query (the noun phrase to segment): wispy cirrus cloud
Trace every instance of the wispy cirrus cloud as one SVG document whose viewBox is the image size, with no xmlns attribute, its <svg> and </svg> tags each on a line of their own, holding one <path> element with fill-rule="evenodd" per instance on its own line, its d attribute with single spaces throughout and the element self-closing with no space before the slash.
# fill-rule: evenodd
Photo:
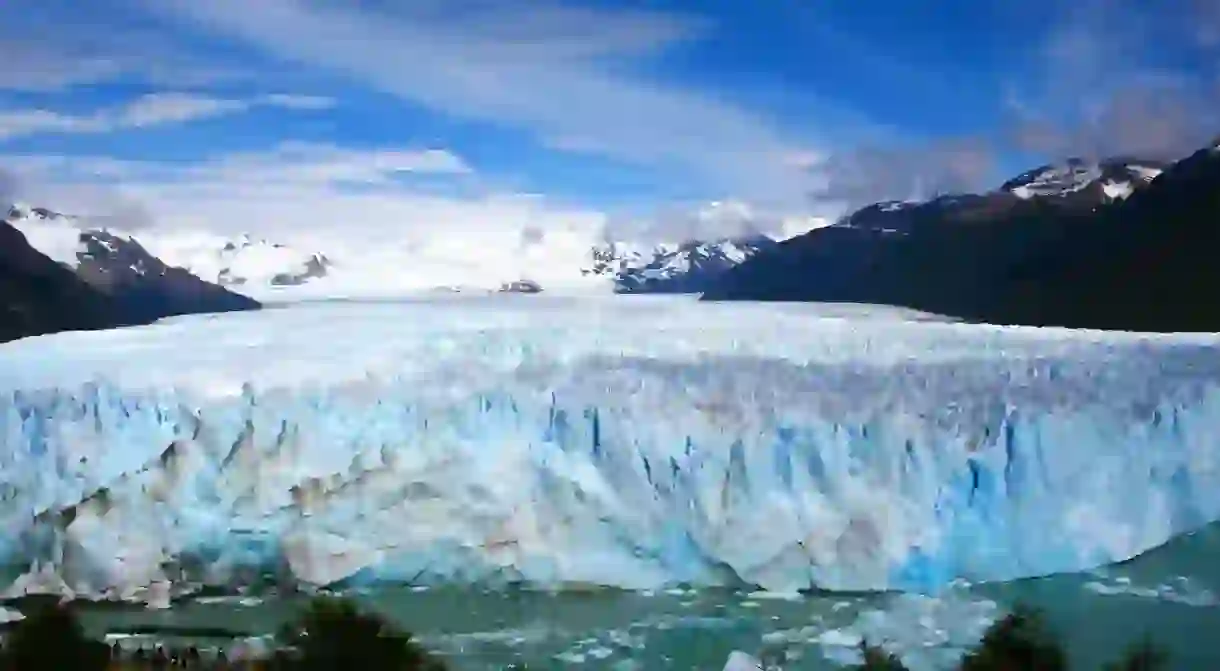
<svg viewBox="0 0 1220 671">
<path fill-rule="evenodd" d="M 1200 45 L 1206 48 L 1220 47 L 1220 4 L 1212 0 L 1190 0 L 1191 6 L 1189 11 L 1184 13 L 1182 18 L 1189 22 L 1189 26 L 1193 31 L 1196 39 Z"/>
<path fill-rule="evenodd" d="M 642 164 L 667 166 L 716 188 L 748 193 L 755 198 L 801 201 L 807 178 L 789 159 L 800 148 L 763 117 L 727 102 L 668 82 L 652 72 L 653 59 L 712 30 L 706 21 L 655 12 L 577 8 L 551 3 L 438 2 L 349 4 L 333 1 L 268 0 L 256 4 L 227 0 L 206 3 L 140 0 L 148 10 L 182 26 L 229 39 L 279 59 L 320 69 L 449 115 L 529 131 L 545 146 Z"/>
<path fill-rule="evenodd" d="M 1175 12 L 1129 0 L 1089 0 L 1050 9 L 1044 30 L 1010 71 L 996 73 L 996 78 L 1007 82 L 1008 96 L 1000 102 L 1005 113 L 988 132 L 937 137 L 925 141 L 858 146 L 834 154 L 809 168 L 816 181 L 810 188 L 813 201 L 850 210 L 878 201 L 926 198 L 941 192 L 981 191 L 996 187 L 1014 168 L 1004 162 L 1015 155 L 1022 161 L 1054 161 L 1072 157 L 1097 158 L 1123 155 L 1154 159 L 1180 159 L 1220 133 L 1220 37 L 1220 4 L 1209 0 L 1170 0 Z"/>
<path fill-rule="evenodd" d="M 67 0 L 16 0 L 0 7 L 0 22 L 18 22 L 0 43 L 21 45 L 0 82 L 0 138 L 54 133 L 82 135 L 216 118 L 266 106 L 280 110 L 231 134 L 218 124 L 188 134 L 173 148 L 181 162 L 126 163 L 77 157 L 78 165 L 157 202 L 153 210 L 180 218 L 183 211 L 308 221 L 311 208 L 332 211 L 319 197 L 388 214 L 384 221 L 415 221 L 397 207 L 422 197 L 409 179 L 551 192 L 629 213 L 652 211 L 675 230 L 755 224 L 739 214 L 699 217 L 661 202 L 624 202 L 662 182 L 645 200 L 700 198 L 748 202 L 752 218 L 829 212 L 870 202 L 992 187 L 1017 163 L 1075 155 L 1181 155 L 1220 129 L 1217 68 L 1180 68 L 1186 50 L 1196 59 L 1218 54 L 1220 15 L 1213 1 L 1169 0 L 1172 12 L 1132 0 L 1085 0 L 1083 5 L 1044 7 L 1047 22 L 1007 26 L 1012 16 L 1029 16 L 1027 3 L 1014 0 L 924 20 L 922 9 L 880 26 L 857 10 L 833 22 L 842 5 L 793 14 L 766 2 L 748 17 L 729 7 L 688 5 L 705 16 L 568 0 L 372 0 L 356 3 L 339 0 L 101 0 L 83 5 Z M 121 91 L 171 88 L 154 82 L 177 74 L 186 93 L 158 94 L 95 110 L 97 90 L 79 83 L 112 82 Z M 960 68 L 926 32 L 948 25 L 995 38 L 967 40 Z M 103 138 L 75 137 L 45 144 L 68 153 L 112 149 Z M 783 47 L 770 51 L 742 34 L 770 20 Z M 133 136 L 122 155 L 157 158 L 163 152 Z M 850 105 L 868 106 L 886 126 L 884 133 Z M 297 138 L 333 143 L 329 148 L 292 149 Z M 771 88 L 787 88 L 790 75 L 797 96 L 771 96 Z M 321 91 L 325 97 L 263 91 Z M 475 177 L 460 155 L 480 166 Z M 39 137 L 10 146 L 37 147 Z M 1009 83 L 1009 99 L 994 91 Z"/>
<path fill-rule="evenodd" d="M 16 175 L 8 169 L 0 169 L 0 210 L 17 198 L 20 191 L 20 183 Z"/>
<path fill-rule="evenodd" d="M 0 73 L 0 102 L 6 90 L 47 95 L 9 98 L 22 104 L 0 105 L 0 140 L 51 134 L 89 135 L 235 115 L 257 106 L 323 111 L 335 101 L 328 97 L 291 94 L 253 95 L 250 90 L 306 90 L 367 99 L 374 93 L 380 109 L 348 107 L 305 123 L 261 126 L 234 145 L 274 147 L 262 152 L 264 164 L 240 166 L 246 175 L 260 174 L 258 183 L 284 186 L 277 195 L 305 202 L 330 192 L 332 183 L 315 178 L 316 194 L 304 194 L 304 183 L 283 184 L 313 170 L 314 176 L 345 171 L 369 188 L 367 164 L 286 163 L 273 155 L 298 135 L 339 143 L 366 130 L 352 126 L 353 119 L 375 119 L 376 132 L 390 131 L 389 137 L 365 137 L 359 142 L 393 144 L 409 136 L 422 108 L 430 111 L 424 123 L 462 127 L 457 137 L 422 133 L 430 144 L 466 150 L 464 128 L 493 129 L 496 137 L 530 137 L 521 165 L 550 162 L 539 155 L 566 155 L 555 161 L 614 166 L 589 171 L 636 170 L 681 184 L 683 194 L 703 191 L 710 199 L 739 196 L 756 203 L 779 203 L 779 208 L 804 209 L 808 162 L 823 152 L 805 135 L 799 141 L 779 130 L 773 120 L 737 102 L 665 76 L 658 66 L 670 55 L 733 27 L 691 14 L 584 6 L 567 0 L 511 2 L 485 0 L 346 3 L 333 0 L 198 3 L 109 0 L 82 6 L 67 0 L 18 0 L 0 7 L 0 21 L 13 27 L 0 46 L 14 54 L 15 67 Z M 85 153 L 105 144 L 80 137 L 56 142 L 55 149 L 82 152 L 71 159 L 86 179 L 103 179 L 128 192 L 154 193 L 156 182 L 176 190 L 175 202 L 185 203 L 186 193 L 206 194 L 209 202 L 181 209 L 218 210 L 227 193 L 249 203 L 246 184 L 227 192 L 215 175 L 192 174 L 190 190 L 171 164 L 152 161 L 139 166 Z M 155 96 L 82 114 L 80 100 L 89 100 L 90 83 L 138 83 L 153 90 L 175 82 L 196 93 Z M 500 166 L 499 192 L 550 189 L 526 168 Z M 625 204 L 683 222 L 665 203 Z M 287 220 L 300 221 L 309 215 L 287 203 L 275 211 Z M 208 151 L 226 152 L 226 136 L 210 133 Z M 157 149 L 135 145 L 128 154 L 156 156 Z M 377 123 L 407 110 L 402 125 Z M 179 157 L 195 154 L 195 148 L 174 147 Z M 248 154 L 229 154 L 229 161 L 254 160 Z M 74 104 L 60 107 L 56 95 Z M 439 153 L 429 160 L 450 162 Z M 23 149 L 41 139 L 22 141 Z"/>
<path fill-rule="evenodd" d="M 492 200 L 505 201 L 504 194 L 493 197 L 487 192 L 466 196 L 429 194 L 417 181 L 426 177 L 459 180 L 477 180 L 477 175 L 462 157 L 444 149 L 409 147 L 352 148 L 325 144 L 287 142 L 265 150 L 220 153 L 193 161 L 125 160 L 103 155 L 72 155 L 18 154 L 0 155 L 7 201 L 17 199 L 38 204 L 53 204 L 58 210 L 99 216 L 132 218 L 142 226 L 156 225 L 166 228 L 196 228 L 223 232 L 244 231 L 252 222 L 279 230 L 324 229 L 336 234 L 348 229 L 368 232 L 361 224 L 372 222 L 407 227 L 427 220 L 410 212 L 413 207 L 427 205 L 429 211 L 437 211 L 445 200 L 452 200 L 456 211 L 464 211 L 459 205 Z M 371 214 L 384 211 L 390 220 Z"/>
<path fill-rule="evenodd" d="M 1064 7 L 1038 50 L 1030 56 L 1034 67 L 1025 80 L 1014 85 L 1009 104 L 1008 143 L 1017 149 L 1058 156 L 1134 155 L 1155 158 L 1177 158 L 1196 149 L 1220 131 L 1220 53 L 1216 53 L 1213 33 L 1220 35 L 1220 8 L 1212 1 L 1178 0 L 1168 3 L 1179 11 L 1137 3 L 1091 0 Z M 1183 61 L 1195 64 L 1191 69 L 1182 67 Z"/>
<path fill-rule="evenodd" d="M 64 113 L 46 109 L 22 109 L 0 110 L 0 140 L 38 133 L 101 133 L 124 129 L 181 123 L 239 113 L 262 106 L 304 110 L 309 109 L 324 109 L 334 105 L 334 100 L 325 97 L 288 94 L 273 94 L 245 99 L 223 98 L 191 93 L 166 92 L 145 94 L 136 98 L 123 105 L 83 115 Z"/>
<path fill-rule="evenodd" d="M 973 192 L 988 189 L 996 167 L 997 156 L 995 147 L 984 138 L 951 138 L 929 143 L 891 146 L 864 146 L 836 154 L 815 166 L 811 171 L 818 179 L 810 194 L 811 199 L 829 209 L 837 208 L 846 212 L 880 201 L 891 200 L 925 200 L 941 194 Z"/>
<path fill-rule="evenodd" d="M 527 226 L 601 226 L 605 215 L 593 209 L 566 206 L 541 196 L 517 194 L 478 184 L 478 175 L 463 158 L 447 150 L 412 147 L 382 147 L 362 149 L 321 144 L 287 143 L 267 150 L 222 153 L 197 161 L 120 160 L 107 156 L 0 155 L 0 165 L 12 167 L 10 197 L 34 203 L 53 203 L 61 211 L 132 220 L 141 226 L 230 234 L 248 232 L 254 224 L 262 234 L 279 239 L 395 241 L 440 230 L 480 232 L 504 231 Z M 420 179 L 473 180 L 473 188 L 465 192 L 436 192 Z"/>
<path fill-rule="evenodd" d="M 215 52 L 182 43 L 173 36 L 142 17 L 123 2 L 78 3 L 71 0 L 11 0 L 0 4 L 0 24 L 6 28 L 0 38 L 0 52 L 4 58 L 4 67 L 0 69 L 0 92 L 61 93 L 76 87 L 123 80 L 142 82 L 154 88 L 201 86 L 250 78 L 250 71 L 242 67 L 238 59 L 218 57 Z"/>
</svg>

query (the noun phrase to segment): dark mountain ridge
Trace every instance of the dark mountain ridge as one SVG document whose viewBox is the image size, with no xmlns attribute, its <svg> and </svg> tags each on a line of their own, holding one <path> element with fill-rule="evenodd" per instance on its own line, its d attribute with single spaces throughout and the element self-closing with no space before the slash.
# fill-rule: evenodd
<svg viewBox="0 0 1220 671">
<path fill-rule="evenodd" d="M 202 280 L 183 269 L 168 266 L 131 238 L 116 236 L 104 230 L 80 230 L 75 264 L 59 263 L 34 247 L 23 233 L 10 222 L 16 218 L 25 219 L 24 225 L 37 225 L 66 217 L 41 207 L 27 211 L 14 207 L 0 224 L 0 342 L 65 330 L 92 330 L 150 323 L 164 317 L 200 313 L 259 309 L 259 302 Z"/>
<path fill-rule="evenodd" d="M 0 343 L 24 337 L 68 330 L 94 330 L 128 325 L 115 301 L 87 284 L 71 270 L 53 261 L 33 248 L 22 233 L 7 223 L 0 221 Z"/>
<path fill-rule="evenodd" d="M 1143 331 L 1220 331 L 1220 306 L 1211 296 L 1220 286 L 1220 265 L 1212 260 L 1220 237 L 1220 154 L 1211 147 L 1171 165 L 1142 174 L 1115 197 L 1113 170 L 1100 172 L 1080 188 L 1014 193 L 1014 189 L 1033 180 L 1033 170 L 989 194 L 940 197 L 927 203 L 869 206 L 836 225 L 798 236 L 725 272 L 716 286 L 704 293 L 704 300 L 859 302 L 894 305 L 980 322 Z"/>
<path fill-rule="evenodd" d="M 582 274 L 607 276 L 613 280 L 615 292 L 621 294 L 700 293 L 711 287 L 726 270 L 777 244 L 773 239 L 761 234 L 687 240 L 676 244 L 638 245 L 627 243 L 608 242 L 590 249 L 591 265 L 581 270 Z"/>
<path fill-rule="evenodd" d="M 184 269 L 168 266 L 133 239 L 116 236 L 101 230 L 81 232 L 76 273 L 91 286 L 114 299 L 126 319 L 137 323 L 148 323 L 164 317 L 201 313 L 226 312 L 258 309 L 261 305 L 252 298 L 232 292 L 216 284 L 206 282 Z"/>
</svg>

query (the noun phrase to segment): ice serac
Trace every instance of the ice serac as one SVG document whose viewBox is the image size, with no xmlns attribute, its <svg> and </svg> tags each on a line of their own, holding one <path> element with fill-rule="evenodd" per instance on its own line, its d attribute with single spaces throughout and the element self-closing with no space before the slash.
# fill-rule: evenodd
<svg viewBox="0 0 1220 671">
<path fill-rule="evenodd" d="M 0 346 L 0 508 L 3 579 L 14 591 L 37 587 L 128 596 L 167 583 L 235 584 L 262 575 L 313 584 L 375 580 L 525 582 L 649 587 L 667 583 L 751 583 L 770 589 L 929 589 L 956 579 L 999 580 L 1086 568 L 1125 559 L 1220 517 L 1220 335 L 1151 336 L 819 316 L 817 306 L 752 306 L 624 299 L 576 302 L 498 298 L 437 303 L 302 306 L 256 313 L 180 319 L 137 329 L 36 338 Z"/>
</svg>

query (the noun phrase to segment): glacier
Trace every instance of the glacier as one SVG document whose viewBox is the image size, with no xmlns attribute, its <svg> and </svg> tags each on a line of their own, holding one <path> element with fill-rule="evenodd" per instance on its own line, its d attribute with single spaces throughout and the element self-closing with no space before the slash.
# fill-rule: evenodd
<svg viewBox="0 0 1220 671">
<path fill-rule="evenodd" d="M 998 581 L 1090 568 L 1128 558 L 1220 518 L 1220 335 L 1113 333 L 958 324 L 884 311 L 810 305 L 709 304 L 669 297 L 564 298 L 496 296 L 398 301 L 297 304 L 257 312 L 175 318 L 145 327 L 24 339 L 0 347 L 0 586 L 10 593 L 50 590 L 127 598 L 169 585 L 236 585 L 265 576 L 304 587 L 396 581 L 650 588 L 671 584 L 749 584 L 768 590 L 933 590 L 957 580 Z"/>
</svg>

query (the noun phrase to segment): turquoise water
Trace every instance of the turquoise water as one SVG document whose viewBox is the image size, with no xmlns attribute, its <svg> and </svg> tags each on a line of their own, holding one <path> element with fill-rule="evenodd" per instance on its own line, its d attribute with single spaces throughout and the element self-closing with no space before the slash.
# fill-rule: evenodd
<svg viewBox="0 0 1220 671">
<path fill-rule="evenodd" d="M 1214 525 L 1125 563 L 1094 572 L 971 587 L 961 586 L 935 596 L 900 594 L 855 594 L 777 595 L 735 591 L 676 589 L 652 594 L 594 590 L 584 592 L 488 591 L 466 588 L 419 590 L 408 587 L 384 587 L 352 595 L 413 631 L 428 646 L 445 654 L 459 670 L 500 669 L 513 662 L 528 662 L 531 669 L 719 669 L 734 648 L 780 662 L 783 669 L 835 669 L 854 659 L 854 647 L 862 635 L 899 653 L 914 670 L 950 668 L 963 649 L 977 641 L 985 626 L 1018 600 L 1044 609 L 1051 624 L 1069 640 L 1075 668 L 1091 669 L 1114 657 L 1126 643 L 1148 634 L 1173 654 L 1174 669 L 1220 669 L 1220 525 Z M 302 603 L 304 596 L 265 596 L 195 598 L 165 610 L 90 609 L 85 620 L 90 629 L 115 635 L 141 631 L 156 639 L 174 639 L 173 630 L 197 641 L 213 627 L 254 637 L 271 632 Z"/>
</svg>

